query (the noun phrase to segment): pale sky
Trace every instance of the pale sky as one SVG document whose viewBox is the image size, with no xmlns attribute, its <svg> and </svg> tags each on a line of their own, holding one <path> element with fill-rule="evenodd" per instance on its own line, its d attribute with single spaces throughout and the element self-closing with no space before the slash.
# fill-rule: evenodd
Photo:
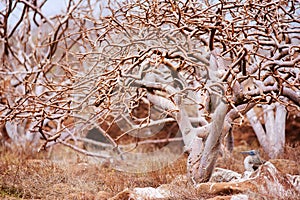
<svg viewBox="0 0 300 200">
<path fill-rule="evenodd" d="M 44 6 L 43 6 L 41 11 L 45 16 L 50 17 L 58 14 L 65 13 L 66 7 L 69 0 L 47 0 L 47 1 Z M 9 21 L 8 24 L 12 27 L 17 23 L 19 19 L 23 9 L 24 5 L 23 3 L 19 3 L 18 2 L 16 10 L 15 8 L 13 12 L 9 17 Z M 6 5 L 5 1 L 1 0 L 0 1 L 0 11 L 4 11 L 6 7 Z M 92 1 L 100 3 L 104 5 L 107 4 L 107 0 L 90 0 Z M 97 6 L 95 6 L 95 12 L 99 11 L 99 7 Z M 82 2 L 83 4 L 87 2 L 88 1 L 83 0 Z M 80 0 L 73 0 L 75 3 L 79 1 Z M 32 11 L 30 13 L 32 16 L 34 12 Z M 40 2 L 39 0 L 37 1 Z M 117 0 L 120 1 L 122 0 Z"/>
<path fill-rule="evenodd" d="M 61 13 L 66 7 L 66 0 L 48 0 L 42 8 L 42 13 L 46 14 L 44 15 L 47 16 L 52 16 Z M 21 14 L 22 13 L 23 5 L 22 3 L 18 3 L 18 4 L 17 8 L 13 11 L 12 15 L 9 16 L 9 22 L 7 22 L 11 25 L 15 24 L 18 21 Z M 5 5 L 6 3 L 2 1 L 0 1 L 0 9 L 1 11 L 5 10 L 6 5 Z"/>
</svg>

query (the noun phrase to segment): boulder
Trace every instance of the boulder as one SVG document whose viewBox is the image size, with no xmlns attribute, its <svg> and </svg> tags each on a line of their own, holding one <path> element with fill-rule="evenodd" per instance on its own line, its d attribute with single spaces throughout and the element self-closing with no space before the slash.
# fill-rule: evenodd
<svg viewBox="0 0 300 200">
<path fill-rule="evenodd" d="M 200 198 L 202 194 L 205 195 L 206 199 L 216 200 L 227 199 L 234 199 L 238 200 L 251 199 L 297 199 L 300 195 L 300 175 L 293 175 L 284 173 L 276 169 L 276 167 L 271 162 L 267 162 L 260 166 L 258 170 L 252 172 L 246 176 L 243 176 L 231 170 L 220 169 L 216 169 L 210 182 L 197 184 L 194 188 L 195 191 L 191 191 L 191 193 L 198 193 Z M 121 199 L 119 197 L 137 200 L 148 199 L 183 199 L 179 192 L 186 190 L 180 185 L 178 179 L 172 183 L 162 185 L 157 188 L 148 187 L 146 188 L 141 188 L 127 189 L 120 193 L 112 199 Z"/>
<path fill-rule="evenodd" d="M 230 182 L 212 183 L 202 183 L 197 185 L 197 189 L 202 191 L 206 191 L 207 193 L 216 195 L 223 194 L 246 194 L 250 197 L 259 199 L 263 197 L 279 199 L 286 199 L 299 197 L 300 193 L 300 186 L 299 175 L 292 175 L 283 173 L 277 170 L 271 162 L 267 162 L 261 166 L 257 171 L 253 172 L 249 175 L 238 180 L 234 180 Z"/>
<path fill-rule="evenodd" d="M 211 178 L 210 177 L 210 182 L 228 182 L 241 179 L 242 175 L 238 173 L 231 170 L 220 168 L 215 168 Z"/>
</svg>

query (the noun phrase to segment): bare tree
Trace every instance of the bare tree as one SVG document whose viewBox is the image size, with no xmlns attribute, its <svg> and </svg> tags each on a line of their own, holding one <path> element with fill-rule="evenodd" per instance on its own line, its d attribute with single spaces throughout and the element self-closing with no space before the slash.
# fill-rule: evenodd
<svg viewBox="0 0 300 200">
<path fill-rule="evenodd" d="M 190 178 L 195 182 L 207 182 L 211 175 L 224 138 L 228 148 L 232 150 L 233 138 L 231 132 L 233 123 L 242 124 L 246 113 L 255 106 L 263 106 L 265 110 L 266 128 L 266 136 L 261 125 L 251 117 L 255 116 L 251 110 L 247 115 L 255 130 L 261 144 L 271 157 L 278 156 L 284 145 L 284 129 L 279 130 L 276 126 L 283 127 L 287 107 L 299 112 L 300 92 L 299 94 L 300 26 L 299 16 L 300 10 L 299 1 L 212 1 L 136 0 L 99 2 L 93 1 L 69 1 L 64 14 L 51 17 L 43 15 L 42 8 L 46 2 L 20 0 L 15 2 L 7 1 L 6 6 L 1 12 L 1 51 L 0 120 L 2 128 L 2 140 L 7 143 L 11 140 L 24 145 L 26 141 L 37 144 L 40 136 L 45 140 L 42 147 L 46 148 L 56 143 L 63 144 L 88 155 L 102 157 L 106 156 L 81 149 L 76 142 L 82 139 L 84 131 L 91 124 L 106 124 L 106 130 L 101 125 L 97 126 L 122 156 L 126 154 L 117 141 L 129 133 L 141 138 L 141 133 L 152 133 L 154 128 L 161 124 L 175 121 L 178 125 L 189 157 L 187 165 Z M 108 133 L 109 128 L 116 123 L 125 132 L 117 138 L 112 138 Z M 12 25 L 7 22 L 16 8 L 23 8 L 18 23 Z M 146 108 L 146 116 L 135 116 L 135 110 L 143 104 Z M 269 105 L 276 106 L 276 117 L 272 117 L 274 112 Z"/>
</svg>

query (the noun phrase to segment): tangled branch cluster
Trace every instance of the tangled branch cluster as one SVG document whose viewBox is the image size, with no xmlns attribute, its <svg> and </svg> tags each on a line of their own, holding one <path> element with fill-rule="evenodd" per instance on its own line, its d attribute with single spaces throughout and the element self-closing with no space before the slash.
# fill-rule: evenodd
<svg viewBox="0 0 300 200">
<path fill-rule="evenodd" d="M 221 96 L 223 100 L 229 103 L 231 111 L 227 112 L 232 121 L 239 116 L 243 117 L 244 113 L 256 104 L 278 102 L 288 105 L 299 111 L 300 94 L 299 89 L 300 71 L 299 67 L 300 55 L 300 5 L 298 1 L 289 0 L 265 1 L 254 0 L 244 1 L 215 1 L 135 0 L 102 2 L 92 1 L 69 1 L 64 14 L 49 17 L 43 14 L 43 7 L 46 2 L 21 0 L 6 2 L 6 7 L 1 9 L 0 22 L 0 50 L 1 54 L 0 83 L 0 123 L 2 127 L 2 137 L 5 141 L 12 140 L 24 144 L 23 142 L 38 143 L 40 137 L 47 141 L 42 147 L 46 147 L 58 142 L 90 155 L 94 155 L 79 148 L 70 141 L 76 141 L 81 137 L 84 130 L 92 124 L 107 123 L 106 130 L 101 130 L 116 148 L 118 142 L 107 134 L 113 123 L 126 123 L 125 134 L 162 123 L 174 121 L 174 115 L 180 108 L 182 99 L 177 96 L 186 96 L 185 106 L 198 110 L 200 116 L 194 113 L 188 114 L 199 118 L 194 120 L 203 126 L 210 122 L 210 115 L 215 109 L 211 103 L 213 96 Z M 134 113 L 141 103 L 146 105 L 147 116 L 136 116 Z M 20 8 L 22 12 L 16 23 L 10 25 L 9 21 L 15 10 Z M 153 114 L 155 108 L 161 114 Z"/>
</svg>

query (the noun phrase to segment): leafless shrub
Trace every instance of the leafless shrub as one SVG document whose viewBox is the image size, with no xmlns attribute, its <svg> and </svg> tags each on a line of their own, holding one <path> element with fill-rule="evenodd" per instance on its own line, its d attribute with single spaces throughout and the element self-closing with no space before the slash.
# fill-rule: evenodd
<svg viewBox="0 0 300 200">
<path fill-rule="evenodd" d="M 299 1 L 190 1 L 175 1 L 171 0 L 139 1 L 134 0 L 98 2 L 94 1 L 69 1 L 63 14 L 52 17 L 43 15 L 42 8 L 46 2 L 19 0 L 21 1 L 6 1 L 6 6 L 1 11 L 0 19 L 1 49 L 0 116 L 2 139 L 6 144 L 15 143 L 24 147 L 26 143 L 31 143 L 31 148 L 36 149 L 40 138 L 44 139 L 43 149 L 58 142 L 91 156 L 108 157 L 82 149 L 77 144 L 88 127 L 96 125 L 121 155 L 125 155 L 124 151 L 132 151 L 135 147 L 127 150 L 118 144 L 118 140 L 128 133 L 140 138 L 159 131 L 158 125 L 176 121 L 181 132 L 186 149 L 190 154 L 188 164 L 190 177 L 197 182 L 207 181 L 210 177 L 222 142 L 226 135 L 229 150 L 232 143 L 231 128 L 235 119 L 240 117 L 239 125 L 243 122 L 245 113 L 256 105 L 276 105 L 283 113 L 275 122 L 285 117 L 285 109 L 287 105 L 298 112 L 300 99 L 299 84 L 300 37 Z M 278 141 L 268 145 L 274 136 L 263 136 L 264 132 L 257 130 L 261 143 L 271 156 L 276 156 L 284 144 L 277 148 Z M 116 139 L 107 134 L 108 130 L 113 124 L 118 124 L 124 133 Z M 8 20 L 17 8 L 21 8 L 22 12 L 16 24 L 10 24 Z M 142 104 L 146 105 L 146 115 L 138 116 L 133 113 Z M 108 123 L 106 130 L 101 127 L 101 123 Z M 282 135 L 284 129 L 276 133 Z M 276 128 L 273 120 L 272 125 Z"/>
</svg>

